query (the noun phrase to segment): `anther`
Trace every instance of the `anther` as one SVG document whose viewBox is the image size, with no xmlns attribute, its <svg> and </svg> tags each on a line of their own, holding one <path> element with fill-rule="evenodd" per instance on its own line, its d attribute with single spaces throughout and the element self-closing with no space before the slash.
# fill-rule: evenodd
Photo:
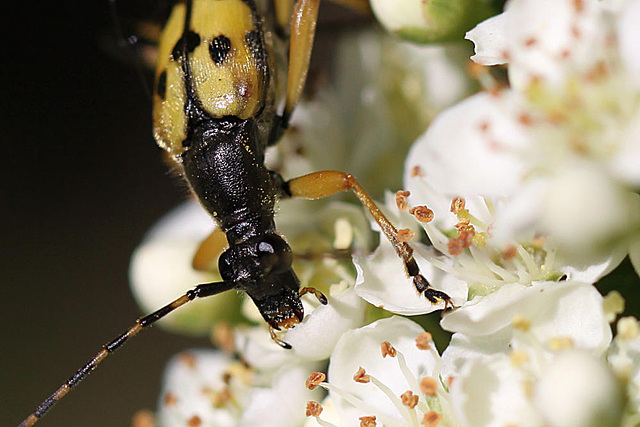
<svg viewBox="0 0 640 427">
<path fill-rule="evenodd" d="M 466 202 L 464 198 L 457 196 L 452 199 L 452 201 L 450 209 L 451 212 L 457 215 L 461 210 L 465 208 Z"/>
<path fill-rule="evenodd" d="M 463 242 L 459 240 L 461 239 L 455 238 L 450 238 L 447 245 L 448 251 L 450 255 L 461 255 L 464 249 Z"/>
<path fill-rule="evenodd" d="M 195 415 L 188 419 L 186 426 L 187 425 L 189 427 L 198 427 L 202 425 L 202 421 L 200 417 L 196 415 Z"/>
<path fill-rule="evenodd" d="M 307 379 L 305 383 L 306 388 L 310 390 L 314 390 L 318 385 L 326 380 L 326 374 L 325 374 L 321 372 L 313 372 Z"/>
<path fill-rule="evenodd" d="M 434 217 L 434 212 L 430 209 L 425 206 L 418 206 L 412 207 L 409 211 L 409 213 L 415 216 L 418 221 L 427 223 L 432 221 Z"/>
<path fill-rule="evenodd" d="M 523 332 L 528 332 L 531 326 L 531 320 L 528 318 L 520 314 L 516 314 L 513 319 L 512 324 L 514 328 Z"/>
<path fill-rule="evenodd" d="M 420 381 L 420 388 L 422 393 L 427 396 L 432 396 L 430 397 L 436 396 L 437 387 L 437 383 L 435 379 L 430 377 L 423 377 Z"/>
<path fill-rule="evenodd" d="M 148 410 L 141 410 L 136 412 L 133 417 L 131 423 L 132 427 L 156 427 L 156 421 L 152 412 Z"/>
<path fill-rule="evenodd" d="M 355 382 L 362 383 L 369 383 L 370 381 L 370 377 L 362 367 L 359 367 L 358 371 L 354 374 L 353 378 Z"/>
<path fill-rule="evenodd" d="M 517 368 L 523 365 L 528 362 L 530 360 L 528 354 L 523 351 L 516 351 L 518 350 L 511 352 L 509 356 L 509 359 L 512 365 Z"/>
<path fill-rule="evenodd" d="M 181 363 L 192 369 L 196 366 L 196 359 L 195 357 L 192 353 L 184 352 L 178 356 L 180 363 Z"/>
<path fill-rule="evenodd" d="M 229 387 L 225 387 L 218 392 L 212 393 L 212 403 L 215 408 L 221 408 L 225 407 L 228 403 L 232 402 L 233 398 L 231 391 Z"/>
<path fill-rule="evenodd" d="M 564 337 L 554 337 L 549 340 L 549 346 L 552 351 L 559 351 L 573 349 L 575 346 L 573 341 L 571 337 L 566 336 Z"/>
<path fill-rule="evenodd" d="M 410 175 L 412 178 L 418 177 L 422 177 L 425 175 L 423 170 L 422 169 L 419 165 L 414 165 L 411 170 Z"/>
<path fill-rule="evenodd" d="M 387 356 L 394 357 L 396 357 L 397 352 L 390 342 L 386 341 L 385 341 L 381 343 L 381 352 L 383 359 Z"/>
<path fill-rule="evenodd" d="M 435 427 L 440 423 L 442 416 L 436 412 L 434 411 L 428 411 L 424 416 L 420 424 L 426 427 Z"/>
<path fill-rule="evenodd" d="M 229 323 L 225 322 L 219 322 L 214 326 L 212 335 L 212 339 L 216 346 L 220 348 L 228 354 L 232 354 L 236 352 L 236 349 L 233 329 Z"/>
<path fill-rule="evenodd" d="M 399 229 L 397 232 L 397 236 L 398 240 L 405 243 L 409 241 L 413 238 L 415 237 L 416 233 L 410 229 Z"/>
<path fill-rule="evenodd" d="M 517 254 L 517 248 L 513 245 L 508 245 L 502 252 L 502 258 L 507 261 L 513 259 Z"/>
<path fill-rule="evenodd" d="M 375 416 L 364 416 L 359 418 L 360 422 L 360 427 L 374 427 L 377 425 Z"/>
<path fill-rule="evenodd" d="M 167 392 L 164 397 L 163 400 L 165 406 L 171 406 L 176 404 L 178 400 L 176 396 L 172 393 L 171 392 Z"/>
<path fill-rule="evenodd" d="M 418 349 L 423 350 L 428 350 L 431 348 L 431 344 L 433 340 L 433 339 L 432 335 L 428 332 L 423 332 L 417 336 L 415 340 L 416 346 Z"/>
<path fill-rule="evenodd" d="M 408 206 L 408 202 L 407 198 L 410 194 L 410 192 L 405 190 L 406 191 L 398 191 L 396 194 L 396 204 L 398 208 L 402 211 L 406 210 Z"/>
<path fill-rule="evenodd" d="M 323 408 L 320 403 L 319 403 L 315 401 L 308 401 L 306 405 L 306 415 L 307 417 L 311 416 L 316 417 L 320 416 L 323 410 Z"/>
<path fill-rule="evenodd" d="M 408 390 L 400 396 L 401 398 L 402 404 L 412 409 L 416 407 L 418 403 L 419 399 L 419 396 L 414 394 L 411 390 Z"/>
</svg>

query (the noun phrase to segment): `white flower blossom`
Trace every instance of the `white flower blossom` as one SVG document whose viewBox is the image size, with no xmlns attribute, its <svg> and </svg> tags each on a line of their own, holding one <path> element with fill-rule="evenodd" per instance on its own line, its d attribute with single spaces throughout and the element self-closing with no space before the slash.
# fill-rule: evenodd
<svg viewBox="0 0 640 427">
<path fill-rule="evenodd" d="M 473 300 L 465 309 L 451 314 L 443 319 L 443 326 L 458 330 L 442 356 L 443 365 L 441 375 L 450 388 L 450 398 L 458 416 L 468 425 L 485 426 L 521 425 L 526 426 L 593 426 L 618 425 L 624 401 L 619 383 L 603 357 L 611 341 L 611 332 L 603 298 L 592 285 L 576 282 L 542 282 L 529 287 L 518 285 L 505 286 L 493 294 Z"/>
<path fill-rule="evenodd" d="M 295 427 L 301 425 L 305 418 L 304 409 L 305 401 L 319 398 L 318 391 L 310 391 L 304 387 L 305 378 L 313 371 L 313 366 L 290 363 L 284 365 L 272 371 L 263 371 L 255 369 L 218 351 L 208 350 L 189 350 L 175 356 L 167 365 L 157 416 L 157 426 L 162 427 L 170 427 L 184 425 L 198 425 L 203 427 L 270 426 L 288 426 Z"/>
<path fill-rule="evenodd" d="M 321 413 L 317 420 L 320 425 L 359 426 L 363 417 L 376 421 L 376 425 L 393 426 L 421 426 L 430 420 L 433 424 L 426 425 L 453 426 L 458 425 L 450 409 L 446 392 L 438 377 L 441 361 L 430 336 L 420 326 L 405 318 L 391 317 L 348 332 L 338 342 L 331 357 L 328 373 L 328 381 L 318 384 L 329 390 L 328 400 L 331 406 L 329 417 L 325 418 Z"/>
<path fill-rule="evenodd" d="M 508 62 L 510 88 L 478 95 L 459 107 L 456 127 L 445 125 L 438 131 L 450 142 L 466 136 L 467 144 L 484 150 L 483 157 L 476 157 L 477 166 L 499 159 L 511 158 L 516 168 L 493 171 L 491 175 L 507 184 L 501 189 L 511 202 L 496 213 L 502 225 L 496 234 L 509 235 L 534 227 L 540 232 L 553 237 L 558 244 L 587 263 L 603 253 L 624 251 L 639 238 L 639 201 L 632 189 L 640 184 L 637 165 L 640 161 L 640 93 L 634 81 L 637 51 L 630 48 L 638 38 L 637 25 L 640 9 L 636 0 L 623 1 L 615 8 L 611 2 L 585 1 L 540 1 L 512 0 L 504 13 L 481 24 L 466 35 L 476 44 L 476 62 L 487 65 Z M 450 174 L 463 176 L 464 163 L 458 166 L 449 164 Z M 455 191 L 466 191 L 463 185 Z"/>
</svg>

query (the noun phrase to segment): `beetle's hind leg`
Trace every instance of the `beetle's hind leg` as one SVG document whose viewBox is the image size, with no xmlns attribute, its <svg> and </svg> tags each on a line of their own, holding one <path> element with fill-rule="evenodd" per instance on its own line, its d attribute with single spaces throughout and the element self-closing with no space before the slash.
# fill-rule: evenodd
<svg viewBox="0 0 640 427">
<path fill-rule="evenodd" d="M 445 310 L 453 307 L 450 297 L 446 293 L 433 289 L 427 280 L 422 274 L 413 256 L 413 248 L 405 241 L 401 239 L 397 229 L 380 210 L 372 199 L 352 175 L 335 171 L 321 171 L 293 179 L 284 183 L 283 192 L 292 197 L 297 197 L 309 199 L 317 199 L 327 197 L 340 192 L 351 190 L 374 218 L 404 264 L 407 275 L 411 277 L 417 291 L 434 304 L 444 302 Z"/>
</svg>

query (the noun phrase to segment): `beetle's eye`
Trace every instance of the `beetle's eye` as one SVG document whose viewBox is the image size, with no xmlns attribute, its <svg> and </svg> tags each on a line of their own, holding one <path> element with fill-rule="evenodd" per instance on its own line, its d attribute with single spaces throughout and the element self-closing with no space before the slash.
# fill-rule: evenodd
<svg viewBox="0 0 640 427">
<path fill-rule="evenodd" d="M 289 246 L 280 236 L 274 235 L 267 235 L 257 245 L 257 252 L 260 268 L 263 274 L 275 273 L 278 274 L 285 272 L 291 268 L 292 258 L 291 250 Z"/>
<path fill-rule="evenodd" d="M 230 262 L 230 254 L 227 250 L 219 256 L 218 263 L 218 267 L 221 278 L 225 281 L 232 282 L 234 279 L 234 271 L 232 266 Z"/>
</svg>

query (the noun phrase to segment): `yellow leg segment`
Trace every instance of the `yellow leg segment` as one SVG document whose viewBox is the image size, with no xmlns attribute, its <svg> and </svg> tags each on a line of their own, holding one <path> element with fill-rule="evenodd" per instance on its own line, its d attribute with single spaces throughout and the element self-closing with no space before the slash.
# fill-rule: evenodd
<svg viewBox="0 0 640 427">
<path fill-rule="evenodd" d="M 363 205 L 370 213 L 379 225 L 382 231 L 393 246 L 399 257 L 403 260 L 407 274 L 412 277 L 416 289 L 432 302 L 437 303 L 439 299 L 445 302 L 445 308 L 450 306 L 450 297 L 444 293 L 432 289 L 425 278 L 420 273 L 419 268 L 413 257 L 413 248 L 407 243 L 399 239 L 397 229 L 380 210 L 372 199 L 352 175 L 335 171 L 321 171 L 313 173 L 288 181 L 288 189 L 290 196 L 311 199 L 317 199 L 327 197 L 340 192 L 349 190 L 353 191 Z"/>
<path fill-rule="evenodd" d="M 216 269 L 218 257 L 228 246 L 226 236 L 223 231 L 217 227 L 200 245 L 192 261 L 192 267 L 198 271 L 210 271 Z"/>
</svg>

